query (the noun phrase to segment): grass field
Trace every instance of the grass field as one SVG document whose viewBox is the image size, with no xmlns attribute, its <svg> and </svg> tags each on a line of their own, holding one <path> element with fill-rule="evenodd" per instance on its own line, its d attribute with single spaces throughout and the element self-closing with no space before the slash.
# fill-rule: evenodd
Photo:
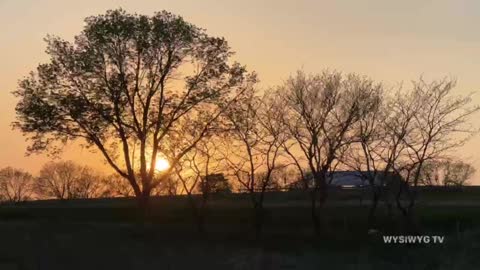
<svg viewBox="0 0 480 270">
<path fill-rule="evenodd" d="M 135 201 L 131 199 L 106 199 L 63 201 L 39 201 L 0 206 L 0 269 L 217 269 L 430 269 L 478 269 L 477 255 L 480 250 L 480 189 L 475 186 L 459 191 L 428 190 L 420 192 L 417 219 L 422 235 L 437 235 L 446 236 L 444 244 L 384 244 L 382 235 L 402 234 L 401 217 L 395 216 L 392 220 L 386 219 L 385 209 L 381 206 L 378 213 L 378 234 L 369 235 L 366 220 L 368 208 L 368 193 L 361 201 L 359 192 L 350 190 L 333 193 L 323 210 L 324 234 L 317 237 L 313 235 L 306 196 L 301 192 L 280 192 L 267 194 L 265 205 L 267 210 L 264 232 L 260 240 L 256 240 L 253 233 L 250 202 L 245 194 L 236 194 L 212 197 L 206 222 L 207 234 L 198 234 L 185 196 L 153 198 L 151 216 L 148 222 L 139 222 Z"/>
</svg>

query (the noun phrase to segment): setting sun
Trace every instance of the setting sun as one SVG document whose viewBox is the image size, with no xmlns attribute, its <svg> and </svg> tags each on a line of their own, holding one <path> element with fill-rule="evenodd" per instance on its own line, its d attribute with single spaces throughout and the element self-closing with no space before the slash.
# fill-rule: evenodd
<svg viewBox="0 0 480 270">
<path fill-rule="evenodd" d="M 155 169 L 160 172 L 163 171 L 167 170 L 170 166 L 169 161 L 165 159 L 161 158 L 157 160 L 155 164 Z"/>
<path fill-rule="evenodd" d="M 156 0 L 0 0 L 0 55 L 0 261 L 0 269 L 103 269 L 108 265 L 115 270 L 172 268 L 181 270 L 246 268 L 259 269 L 391 269 L 480 269 L 480 206 L 480 75 L 480 0 L 403 1 L 253 0 L 234 1 Z"/>
</svg>

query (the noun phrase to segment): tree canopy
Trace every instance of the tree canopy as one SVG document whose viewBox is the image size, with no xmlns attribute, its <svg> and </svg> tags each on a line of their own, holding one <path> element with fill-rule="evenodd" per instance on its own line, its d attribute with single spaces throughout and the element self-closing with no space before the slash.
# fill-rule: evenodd
<svg viewBox="0 0 480 270">
<path fill-rule="evenodd" d="M 165 155 L 171 164 L 175 164 L 205 136 L 217 121 L 220 114 L 235 99 L 256 82 L 256 74 L 247 72 L 245 67 L 235 62 L 231 63 L 230 59 L 233 54 L 225 39 L 207 35 L 203 29 L 184 21 L 182 17 L 163 11 L 150 16 L 130 14 L 121 9 L 108 11 L 104 14 L 86 18 L 84 30 L 71 42 L 55 36 L 47 36 L 47 53 L 51 59 L 19 82 L 18 89 L 13 93 L 20 99 L 16 107 L 17 121 L 13 125 L 28 135 L 31 142 L 28 153 L 41 152 L 58 153 L 66 142 L 80 139 L 85 146 L 97 149 L 116 172 L 128 180 L 137 196 L 148 196 L 152 190 L 163 178 L 154 171 L 157 155 Z"/>
</svg>

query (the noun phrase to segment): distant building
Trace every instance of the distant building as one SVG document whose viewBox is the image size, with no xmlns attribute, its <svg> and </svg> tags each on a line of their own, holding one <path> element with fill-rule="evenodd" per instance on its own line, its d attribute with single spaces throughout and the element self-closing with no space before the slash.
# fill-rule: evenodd
<svg viewBox="0 0 480 270">
<path fill-rule="evenodd" d="M 326 181 L 330 187 L 353 188 L 359 188 L 363 187 L 370 186 L 369 176 L 369 172 L 363 171 L 364 172 L 352 171 L 336 171 L 331 173 L 328 173 Z M 393 182 L 401 182 L 401 177 L 396 174 L 392 172 L 383 173 L 379 171 L 375 177 L 374 185 L 379 186 L 385 186 L 389 185 Z M 299 189 L 304 188 L 305 180 L 300 179 L 295 182 L 289 185 L 289 189 Z M 305 177 L 307 181 L 309 187 L 314 187 L 314 181 L 312 173 L 307 173 Z"/>
</svg>

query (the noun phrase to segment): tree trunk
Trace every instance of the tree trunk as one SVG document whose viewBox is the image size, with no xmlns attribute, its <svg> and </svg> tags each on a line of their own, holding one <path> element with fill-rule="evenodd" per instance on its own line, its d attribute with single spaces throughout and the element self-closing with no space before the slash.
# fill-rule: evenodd
<svg viewBox="0 0 480 270">
<path fill-rule="evenodd" d="M 202 210 L 195 206 L 193 206 L 192 209 L 195 220 L 196 221 L 197 231 L 199 234 L 203 234 L 205 233 L 204 214 Z"/>
<path fill-rule="evenodd" d="M 320 224 L 320 220 L 318 215 L 317 214 L 317 206 L 316 202 L 317 198 L 317 193 L 315 189 L 314 189 L 310 192 L 311 206 L 311 216 L 313 225 L 314 233 L 317 235 L 319 235 L 321 231 Z"/>
<path fill-rule="evenodd" d="M 140 220 L 145 223 L 150 217 L 150 212 L 151 208 L 150 201 L 150 192 L 149 190 L 145 190 L 138 196 L 137 197 L 137 201 L 139 212 L 138 210 Z"/>
<path fill-rule="evenodd" d="M 202 201 L 202 206 L 198 207 L 195 201 L 195 200 L 191 194 L 188 194 L 188 197 L 191 209 L 192 209 L 192 213 L 196 223 L 197 231 L 200 235 L 205 233 L 204 216 L 204 205 Z"/>
<path fill-rule="evenodd" d="M 311 215 L 314 231 L 317 236 L 321 234 L 323 229 L 322 224 L 321 216 L 320 212 L 324 205 L 327 199 L 328 195 L 328 186 L 326 182 L 324 177 L 317 175 L 315 179 L 315 185 L 310 193 L 311 205 Z M 325 173 L 320 174 L 325 176 Z M 318 198 L 318 203 L 316 202 Z"/>
<path fill-rule="evenodd" d="M 376 226 L 376 211 L 378 204 L 380 196 L 380 193 L 377 187 L 373 187 L 373 192 L 372 203 L 369 210 L 368 219 L 368 228 L 375 228 Z"/>
<path fill-rule="evenodd" d="M 255 237 L 258 241 L 261 237 L 264 223 L 264 214 L 263 203 L 256 203 L 254 207 L 254 225 Z"/>
<path fill-rule="evenodd" d="M 391 203 L 390 199 L 387 199 L 386 203 L 385 201 L 387 208 L 387 217 L 389 222 L 391 222 L 393 220 L 393 216 L 392 201 Z"/>
<path fill-rule="evenodd" d="M 400 188 L 397 194 L 396 199 L 397 208 L 400 210 L 404 219 L 404 226 L 406 231 L 409 232 L 416 232 L 416 228 L 414 220 L 414 211 L 413 211 L 415 204 L 415 197 L 410 192 L 409 186 L 405 183 L 400 185 Z M 404 192 L 402 191 L 406 191 L 408 196 L 409 202 L 408 206 L 403 206 L 401 202 L 401 194 Z"/>
<path fill-rule="evenodd" d="M 407 212 L 406 221 L 408 231 L 412 233 L 417 233 L 418 227 L 417 229 L 417 225 L 415 221 L 414 211 L 416 202 L 416 190 L 414 187 L 414 190 L 409 190 L 409 204 L 407 208 Z"/>
</svg>

